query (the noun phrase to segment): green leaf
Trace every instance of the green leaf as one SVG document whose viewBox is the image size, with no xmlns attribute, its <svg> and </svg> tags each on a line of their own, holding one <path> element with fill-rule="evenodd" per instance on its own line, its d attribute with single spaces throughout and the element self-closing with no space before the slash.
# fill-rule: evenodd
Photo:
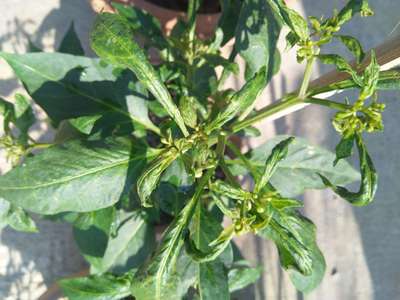
<svg viewBox="0 0 400 300">
<path fill-rule="evenodd" d="M 92 273 L 97 273 L 103 270 L 103 257 L 106 250 L 109 237 L 111 234 L 111 227 L 115 218 L 115 210 L 112 206 L 107 208 L 96 211 L 80 214 L 74 218 L 70 218 L 74 216 L 66 216 L 67 220 L 74 223 L 73 234 L 74 232 L 74 237 L 80 251 L 84 257 L 90 264 Z"/>
<path fill-rule="evenodd" d="M 130 5 L 125 5 L 115 2 L 111 2 L 112 7 L 116 9 L 119 15 L 126 19 L 129 23 L 134 32 L 137 32 L 159 47 L 166 47 L 166 41 L 163 35 L 161 25 L 158 19 L 150 14 L 146 11 Z"/>
<path fill-rule="evenodd" d="M 133 71 L 141 82 L 155 97 L 164 107 L 169 114 L 176 122 L 186 137 L 188 133 L 180 112 L 173 101 L 170 94 L 165 86 L 161 81 L 157 73 L 148 61 L 144 51 L 132 40 L 132 31 L 127 21 L 123 18 L 115 14 L 104 13 L 99 15 L 96 20 L 90 36 L 92 48 L 99 56 L 117 66 L 129 68 Z"/>
<path fill-rule="evenodd" d="M 237 26 L 238 21 L 241 9 L 242 3 L 240 0 L 220 0 L 221 5 L 222 9 L 222 13 L 219 19 L 218 24 L 218 28 L 221 28 L 223 32 L 223 40 L 220 46 L 224 45 L 235 36 L 235 30 Z"/>
<path fill-rule="evenodd" d="M 93 115 L 89 116 L 85 116 L 72 119 L 69 120 L 70 124 L 81 132 L 87 135 L 89 135 L 92 131 L 95 125 L 96 121 L 97 121 L 103 116 L 99 115 Z"/>
<path fill-rule="evenodd" d="M 59 47 L 58 52 L 80 56 L 84 56 L 85 54 L 82 46 L 78 36 L 75 30 L 73 21 L 70 25 L 70 26 L 61 43 Z"/>
<path fill-rule="evenodd" d="M 120 224 L 116 233 L 110 235 L 102 260 L 102 265 L 101 270 L 97 270 L 101 273 L 111 270 L 118 273 L 123 273 L 127 271 L 138 267 L 143 264 L 143 263 L 152 251 L 155 244 L 155 240 L 154 227 L 150 226 L 144 215 L 139 211 L 131 213 L 125 213 L 121 211 L 117 216 Z"/>
<path fill-rule="evenodd" d="M 226 108 L 218 114 L 212 122 L 207 125 L 205 131 L 210 132 L 218 128 L 220 128 L 226 123 L 232 119 L 240 112 L 242 112 L 247 108 L 252 105 L 258 96 L 264 88 L 266 83 L 266 75 L 267 77 L 265 66 L 259 72 L 255 74 L 253 78 L 248 81 L 242 88 L 231 97 L 230 102 Z"/>
<path fill-rule="evenodd" d="M 335 159 L 335 155 L 329 151 L 309 144 L 307 140 L 297 137 L 291 144 L 287 157 L 278 165 L 277 169 L 271 179 L 271 182 L 284 197 L 292 197 L 301 194 L 307 189 L 322 189 L 326 187 L 319 179 L 317 173 L 324 175 L 337 184 L 347 184 L 355 181 L 359 179 L 359 175 L 346 161 L 340 161 L 335 167 L 331 164 Z M 246 154 L 253 166 L 261 173 L 264 163 L 274 147 L 281 141 L 289 137 L 287 136 L 276 136 L 264 144 L 254 149 Z M 239 160 L 235 160 L 230 162 L 235 164 L 234 175 L 245 174 L 242 169 L 238 169 L 237 166 L 243 163 Z"/>
<path fill-rule="evenodd" d="M 316 231 L 315 226 L 312 222 L 295 211 L 282 213 L 284 212 L 274 211 L 273 217 L 267 227 L 258 233 L 263 237 L 273 240 L 277 246 L 282 267 L 289 272 L 290 278 L 297 289 L 305 293 L 309 292 L 317 287 L 321 281 L 324 275 L 326 266 L 323 256 L 316 243 Z"/>
<path fill-rule="evenodd" d="M 131 273 L 121 277 L 115 276 L 111 274 L 105 274 L 101 275 L 94 275 L 86 277 L 68 279 L 64 279 L 58 282 L 64 294 L 71 300 L 115 300 L 122 299 L 130 295 L 130 287 Z"/>
<path fill-rule="evenodd" d="M 11 103 L 1 98 L 0 99 L 0 113 L 3 117 L 3 127 L 6 134 L 11 130 L 10 123 L 13 123 L 19 130 L 23 137 L 22 141 L 27 141 L 27 133 L 29 129 L 34 123 L 35 119 L 31 105 L 28 99 L 18 93 L 15 96 L 15 102 Z"/>
<path fill-rule="evenodd" d="M 0 196 L 13 204 L 33 212 L 44 214 L 53 214 L 65 211 L 73 211 L 82 212 L 95 210 L 110 206 L 115 203 L 130 190 L 132 184 L 143 166 L 143 162 L 149 156 L 145 148 L 141 147 L 136 143 L 124 138 L 110 138 L 103 141 L 73 141 L 60 145 L 51 147 L 32 157 L 27 158 L 23 164 L 0 178 Z"/>
<path fill-rule="evenodd" d="M 144 300 L 178 299 L 187 292 L 182 286 L 182 276 L 181 272 L 186 269 L 190 268 L 190 264 L 185 263 L 179 256 L 181 252 L 184 241 L 184 232 L 189 225 L 194 213 L 199 199 L 214 170 L 209 170 L 200 180 L 193 196 L 179 214 L 168 227 L 164 234 L 159 247 L 153 256 L 150 262 L 138 271 L 132 284 L 132 295 L 139 299 Z M 176 264 L 184 264 L 184 267 L 179 268 Z M 187 289 L 186 285 L 183 286 Z"/>
<path fill-rule="evenodd" d="M 250 267 L 248 262 L 244 260 L 236 261 L 229 270 L 228 275 L 229 288 L 229 292 L 232 293 L 239 290 L 244 288 L 251 284 L 255 283 L 260 277 L 262 273 L 262 267 L 256 267 L 254 268 Z"/>
<path fill-rule="evenodd" d="M 278 167 L 279 162 L 286 158 L 288 154 L 289 145 L 294 141 L 294 137 L 290 137 L 278 143 L 272 150 L 271 154 L 267 159 L 262 174 L 260 178 L 255 178 L 256 182 L 254 190 L 254 193 L 258 194 L 269 181 Z"/>
<path fill-rule="evenodd" d="M 377 61 L 376 55 L 374 50 L 372 50 L 371 53 L 371 59 L 370 63 L 366 68 L 364 72 L 363 79 L 363 84 L 361 89 L 360 98 L 362 99 L 366 99 L 370 97 L 375 93 L 378 86 L 379 79 L 380 73 L 380 66 Z"/>
<path fill-rule="evenodd" d="M 270 80 L 275 73 L 275 64 L 279 55 L 276 51 L 278 40 L 281 28 L 281 24 L 268 1 L 262 0 L 244 0 L 242 6 L 235 34 L 236 40 L 235 47 L 237 52 L 241 55 L 246 62 L 246 78 L 249 79 L 264 66 L 266 67 L 266 77 L 265 84 Z"/>
<path fill-rule="evenodd" d="M 123 117 L 122 122 L 134 121 L 155 132 L 159 132 L 158 128 L 145 122 L 135 114 L 131 115 L 127 109 L 128 101 L 125 97 L 136 93 L 130 89 L 136 85 L 128 84 L 137 81 L 131 72 L 125 71 L 117 75 L 111 66 L 105 66 L 97 59 L 69 55 L 58 53 L 35 53 L 19 55 L 0 52 L 0 56 L 5 59 L 22 82 L 30 95 L 38 105 L 42 107 L 57 126 L 62 120 L 85 116 L 102 114 L 106 116 L 113 114 Z"/>
<path fill-rule="evenodd" d="M 355 137 L 356 143 L 358 150 L 360 163 L 361 179 L 361 185 L 358 192 L 351 192 L 345 188 L 341 186 L 335 186 L 329 179 L 324 176 L 320 174 L 322 180 L 325 185 L 330 188 L 341 197 L 356 206 L 363 206 L 367 205 L 373 201 L 377 188 L 378 175 L 377 174 L 375 168 L 364 143 L 361 136 L 357 134 Z"/>
<path fill-rule="evenodd" d="M 207 263 L 203 263 L 199 265 L 199 271 L 198 282 L 199 286 L 198 291 L 201 300 L 216 300 L 214 299 L 223 300 L 227 300 L 231 299 L 230 296 L 228 282 L 227 273 L 224 266 L 219 260 Z"/>
<path fill-rule="evenodd" d="M 176 148 L 172 147 L 165 150 L 156 157 L 145 170 L 141 175 L 137 183 L 137 189 L 139 197 L 141 202 L 144 207 L 152 207 L 153 205 L 150 200 L 150 197 L 152 193 L 156 188 L 162 174 L 173 161 L 178 157 L 179 153 Z"/>
<path fill-rule="evenodd" d="M 321 54 L 317 56 L 320 61 L 324 64 L 333 64 L 339 72 L 345 72 L 351 75 L 353 79 L 353 81 L 357 83 L 360 86 L 362 86 L 362 81 L 360 77 L 350 64 L 343 58 L 340 56 L 336 54 Z"/>
<path fill-rule="evenodd" d="M 354 37 L 345 35 L 335 35 L 335 37 L 339 39 L 355 57 L 358 64 L 359 64 L 364 60 L 365 56 L 362 46 L 358 39 Z"/>
<path fill-rule="evenodd" d="M 296 208 L 303 207 L 303 203 L 300 201 L 295 199 L 285 198 L 276 197 L 271 200 L 271 206 L 278 210 L 293 208 Z"/>
<path fill-rule="evenodd" d="M 232 199 L 241 200 L 247 199 L 252 195 L 248 192 L 247 192 L 239 187 L 235 187 L 221 180 L 216 180 L 211 186 L 212 191 L 224 196 L 228 197 Z"/>
<path fill-rule="evenodd" d="M 351 156 L 353 152 L 353 149 L 355 137 L 356 136 L 352 135 L 348 137 L 342 137 L 341 141 L 339 143 L 336 147 L 335 149 L 336 153 L 336 158 L 334 162 L 334 166 L 335 165 L 340 161 L 338 160 L 344 159 Z"/>
<path fill-rule="evenodd" d="M 179 104 L 179 108 L 182 113 L 183 118 L 186 125 L 194 129 L 197 125 L 197 113 L 195 99 L 192 97 L 186 96 L 182 96 L 180 99 Z"/>
<path fill-rule="evenodd" d="M 284 21 L 287 26 L 297 35 L 298 39 L 302 41 L 306 41 L 309 37 L 310 33 L 309 32 L 307 21 L 298 13 L 294 10 L 289 8 L 285 3 L 283 0 L 271 0 L 274 1 L 278 6 L 280 14 Z"/>
<path fill-rule="evenodd" d="M 13 206 L 7 201 L 1 198 L 0 199 L 0 231 L 4 227 L 8 225 L 15 230 L 25 232 L 38 232 L 35 222 L 31 218 L 22 208 Z"/>
<path fill-rule="evenodd" d="M 368 0 L 352 0 L 348 1 L 345 7 L 339 12 L 337 17 L 338 21 L 338 25 L 340 26 L 352 19 L 357 13 L 360 13 L 362 17 L 363 16 L 370 16 L 374 14 L 371 8 L 369 7 Z"/>
</svg>

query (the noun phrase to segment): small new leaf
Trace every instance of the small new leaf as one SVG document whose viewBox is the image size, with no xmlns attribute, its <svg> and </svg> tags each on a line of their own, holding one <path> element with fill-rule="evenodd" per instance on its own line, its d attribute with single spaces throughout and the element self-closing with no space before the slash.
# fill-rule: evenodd
<svg viewBox="0 0 400 300">
<path fill-rule="evenodd" d="M 276 145 L 273 149 L 265 164 L 264 169 L 260 178 L 256 178 L 256 182 L 254 190 L 254 193 L 258 194 L 264 186 L 268 183 L 271 178 L 277 167 L 279 162 L 283 160 L 287 156 L 288 152 L 289 145 L 294 141 L 294 137 L 289 137 Z"/>
<path fill-rule="evenodd" d="M 336 186 L 331 183 L 326 177 L 320 174 L 319 175 L 326 186 L 331 188 L 338 195 L 352 204 L 356 206 L 363 206 L 367 205 L 373 201 L 377 188 L 378 175 L 377 174 L 372 161 L 368 153 L 365 145 L 360 135 L 356 133 L 355 139 L 358 150 L 360 162 L 361 180 L 361 185 L 358 192 L 352 192 L 341 186 Z"/>
<path fill-rule="evenodd" d="M 302 41 L 306 41 L 309 37 L 309 31 L 307 21 L 298 13 L 294 10 L 289 8 L 285 3 L 283 0 L 274 0 L 277 4 L 279 8 L 280 13 L 284 21 L 289 28 L 297 35 L 298 39 Z"/>
<path fill-rule="evenodd" d="M 226 108 L 221 112 L 219 112 L 215 119 L 210 123 L 206 127 L 205 131 L 210 132 L 218 128 L 220 128 L 226 123 L 235 117 L 238 113 L 243 111 L 247 108 L 252 105 L 264 88 L 266 83 L 266 69 L 264 66 L 259 72 L 255 74 L 253 78 L 248 81 L 242 88 L 231 97 L 230 102 Z"/>
</svg>

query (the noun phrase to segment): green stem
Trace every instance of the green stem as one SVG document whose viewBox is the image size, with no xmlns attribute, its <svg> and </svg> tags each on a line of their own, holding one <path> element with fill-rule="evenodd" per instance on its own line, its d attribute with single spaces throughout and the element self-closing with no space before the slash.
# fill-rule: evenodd
<svg viewBox="0 0 400 300">
<path fill-rule="evenodd" d="M 303 99 L 306 95 L 310 83 L 312 72 L 312 70 L 314 62 L 314 57 L 311 58 L 307 60 L 306 68 L 304 74 L 303 81 L 301 85 L 298 97 L 301 99 Z"/>
<path fill-rule="evenodd" d="M 315 97 L 311 97 L 304 100 L 305 103 L 315 104 L 328 107 L 337 110 L 343 110 L 350 109 L 352 106 L 345 104 L 329 100 L 317 98 Z"/>
</svg>

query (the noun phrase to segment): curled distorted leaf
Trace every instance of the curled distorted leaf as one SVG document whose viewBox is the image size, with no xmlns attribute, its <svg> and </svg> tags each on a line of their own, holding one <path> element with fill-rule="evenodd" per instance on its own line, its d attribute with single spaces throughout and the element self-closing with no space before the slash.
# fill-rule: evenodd
<svg viewBox="0 0 400 300">
<path fill-rule="evenodd" d="M 233 224 L 222 231 L 222 233 L 213 241 L 209 243 L 210 248 L 208 252 L 205 252 L 197 248 L 196 245 L 190 237 L 189 230 L 185 236 L 185 243 L 186 251 L 190 257 L 199 263 L 203 263 L 212 261 L 216 259 L 226 248 L 229 244 L 234 235 L 235 232 Z"/>
<path fill-rule="evenodd" d="M 205 131 L 210 132 L 215 129 L 220 128 L 226 123 L 235 117 L 238 113 L 243 111 L 247 108 L 252 105 L 258 96 L 264 88 L 266 83 L 266 69 L 264 66 L 259 72 L 254 75 L 241 89 L 232 96 L 228 105 L 223 111 L 219 112 L 215 119 L 211 121 L 211 123 L 206 126 Z"/>
<path fill-rule="evenodd" d="M 139 197 L 143 206 L 146 207 L 151 207 L 153 203 L 149 202 L 151 194 L 156 188 L 160 178 L 162 174 L 173 161 L 178 157 L 179 153 L 176 148 L 172 147 L 163 152 L 154 160 L 150 164 L 141 175 L 138 180 L 137 185 L 137 189 Z"/>
<path fill-rule="evenodd" d="M 289 137 L 279 143 L 273 148 L 271 153 L 266 162 L 265 161 L 265 166 L 263 170 L 261 178 L 256 178 L 256 182 L 254 190 L 256 194 L 266 185 L 271 178 L 277 167 L 280 161 L 286 158 L 288 151 L 289 146 L 293 141 L 295 137 Z"/>
<path fill-rule="evenodd" d="M 94 51 L 102 58 L 118 66 L 130 68 L 142 83 L 164 107 L 165 109 L 176 122 L 186 137 L 188 133 L 182 117 L 173 101 L 170 94 L 165 86 L 161 81 L 158 74 L 149 62 L 143 50 L 132 40 L 132 31 L 128 22 L 122 17 L 116 14 L 102 13 L 97 18 L 93 29 L 91 33 L 91 45 Z"/>
<path fill-rule="evenodd" d="M 182 280 L 181 273 L 190 267 L 190 263 L 186 263 L 180 256 L 184 240 L 184 230 L 188 227 L 193 216 L 200 197 L 214 170 L 209 170 L 199 181 L 195 193 L 189 201 L 165 231 L 159 246 L 149 262 L 142 267 L 135 275 L 134 281 L 132 283 L 132 294 L 139 299 L 148 300 L 175 299 L 179 299 L 186 291 L 179 287 Z M 177 266 L 180 264 L 184 264 L 184 266 Z M 188 288 L 185 284 L 186 290 Z"/>
<path fill-rule="evenodd" d="M 272 219 L 267 227 L 257 233 L 262 236 L 270 239 L 274 241 L 278 249 L 279 254 L 282 267 L 289 272 L 291 280 L 298 290 L 305 292 L 309 292 L 319 285 L 324 275 L 326 266 L 324 258 L 316 243 L 316 232 L 315 225 L 309 220 L 297 212 L 293 211 L 274 211 Z"/>
<path fill-rule="evenodd" d="M 344 58 L 336 54 L 321 54 L 317 56 L 320 61 L 324 64 L 333 64 L 339 72 L 345 72 L 351 75 L 354 82 L 358 84 L 360 86 L 362 86 L 362 80 L 355 70 L 352 67 Z"/>
<path fill-rule="evenodd" d="M 352 135 L 348 137 L 342 137 L 341 141 L 339 143 L 336 147 L 335 152 L 336 150 L 336 157 L 334 162 L 334 166 L 342 159 L 346 158 L 351 156 L 353 152 L 353 149 L 355 137 L 356 136 Z"/>
<path fill-rule="evenodd" d="M 377 186 L 378 176 L 372 161 L 368 153 L 365 145 L 361 137 L 358 133 L 355 137 L 356 143 L 358 150 L 360 163 L 361 179 L 361 185 L 358 192 L 352 192 L 341 186 L 336 186 L 331 183 L 326 177 L 320 174 L 319 175 L 326 186 L 331 188 L 338 195 L 352 204 L 356 206 L 364 206 L 368 204 L 373 201 L 376 192 Z"/>
<path fill-rule="evenodd" d="M 378 64 L 376 56 L 375 51 L 371 51 L 371 59 L 370 63 L 366 68 L 364 72 L 363 79 L 363 83 L 360 95 L 360 99 L 366 99 L 373 95 L 375 92 L 377 88 L 379 80 L 380 68 L 379 64 Z"/>
<path fill-rule="evenodd" d="M 212 191 L 218 194 L 234 199 L 239 200 L 243 200 L 250 197 L 251 195 L 250 193 L 240 188 L 234 187 L 231 185 L 223 181 L 219 180 L 217 180 L 210 187 Z"/>
<path fill-rule="evenodd" d="M 272 0 L 278 5 L 279 9 L 279 11 L 283 19 L 286 24 L 297 36 L 301 41 L 306 41 L 309 37 L 309 31 L 307 21 L 298 13 L 294 10 L 289 8 L 285 3 L 283 0 Z"/>
<path fill-rule="evenodd" d="M 340 26 L 344 24 L 346 22 L 350 20 L 358 13 L 360 13 L 362 17 L 363 16 L 369 16 L 373 15 L 373 12 L 371 8 L 370 8 L 367 0 L 350 0 L 343 9 L 339 12 L 337 16 L 338 24 Z"/>
<path fill-rule="evenodd" d="M 335 35 L 335 37 L 339 39 L 355 57 L 357 62 L 357 63 L 361 63 L 365 57 L 365 53 L 364 52 L 361 44 L 358 39 L 354 37 L 346 35 Z"/>
<path fill-rule="evenodd" d="M 278 197 L 276 197 L 272 199 L 271 202 L 272 207 L 279 210 L 293 208 L 299 208 L 304 206 L 302 202 L 298 200 L 294 199 Z"/>
<path fill-rule="evenodd" d="M 81 277 L 61 280 L 59 283 L 63 292 L 68 299 L 83 300 L 115 300 L 122 299 L 130 295 L 130 282 L 133 275 L 127 272 L 125 276 L 118 277 L 111 274 L 93 275 L 85 277 Z"/>
<path fill-rule="evenodd" d="M 197 112 L 195 100 L 193 97 L 187 96 L 182 96 L 179 101 L 179 108 L 182 114 L 183 119 L 186 125 L 192 128 L 195 128 L 197 124 Z"/>
</svg>

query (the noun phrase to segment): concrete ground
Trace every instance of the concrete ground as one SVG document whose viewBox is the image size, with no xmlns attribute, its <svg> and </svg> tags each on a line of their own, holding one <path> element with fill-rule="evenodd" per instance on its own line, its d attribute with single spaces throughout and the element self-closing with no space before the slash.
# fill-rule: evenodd
<svg viewBox="0 0 400 300">
<path fill-rule="evenodd" d="M 400 210 L 398 177 L 400 164 L 399 149 L 400 134 L 399 128 L 400 92 L 385 92 L 379 97 L 389 106 L 384 114 L 385 133 L 368 136 L 368 147 L 380 176 L 380 185 L 376 202 L 366 208 L 353 208 L 327 191 L 309 191 L 304 197 L 306 205 L 305 212 L 317 224 L 319 241 L 327 261 L 327 273 L 322 284 L 315 292 L 305 296 L 295 292 L 284 273 L 277 266 L 278 262 L 276 249 L 270 244 L 248 235 L 240 241 L 244 254 L 256 263 L 264 264 L 265 273 L 257 286 L 246 294 L 242 299 L 292 300 L 296 299 L 319 300 L 391 300 L 400 299 L 400 258 L 398 254 L 400 247 Z M 17 233 L 6 228 L 0 234 L 0 300 L 37 299 L 57 278 L 80 271 L 84 263 L 76 252 L 69 227 L 38 220 L 40 235 Z M 36 45 L 53 52 L 72 20 L 86 49 L 88 34 L 94 15 L 86 0 L 0 0 L 0 50 L 21 53 L 26 51 L 28 36 Z M 266 124 L 259 124 L 265 138 L 250 141 L 251 146 L 260 143 L 267 137 L 275 134 L 290 133 L 308 138 L 312 142 L 332 149 L 339 140 L 329 121 L 331 112 L 319 107 L 310 107 L 289 117 Z M 399 22 L 400 2 L 391 0 L 370 0 L 377 16 L 366 20 L 358 18 L 345 28 L 346 32 L 356 35 L 368 49 L 386 39 Z M 260 100 L 260 106 L 277 98 L 283 93 L 295 89 L 302 74 L 302 68 L 296 64 L 293 52 L 284 53 L 283 71 L 277 75 Z M 329 15 L 333 8 L 342 6 L 345 0 L 322 1 L 304 0 L 295 4 L 307 15 Z M 21 88 L 4 62 L 0 62 L 0 96 L 11 99 L 13 94 Z M 51 137 L 51 132 L 42 123 L 37 125 L 35 134 L 45 140 Z M 0 171 L 5 172 L 7 167 L 0 152 Z M 345 53 L 338 45 L 332 45 L 332 49 Z M 318 68 L 315 74 L 326 72 L 327 68 Z"/>
</svg>

